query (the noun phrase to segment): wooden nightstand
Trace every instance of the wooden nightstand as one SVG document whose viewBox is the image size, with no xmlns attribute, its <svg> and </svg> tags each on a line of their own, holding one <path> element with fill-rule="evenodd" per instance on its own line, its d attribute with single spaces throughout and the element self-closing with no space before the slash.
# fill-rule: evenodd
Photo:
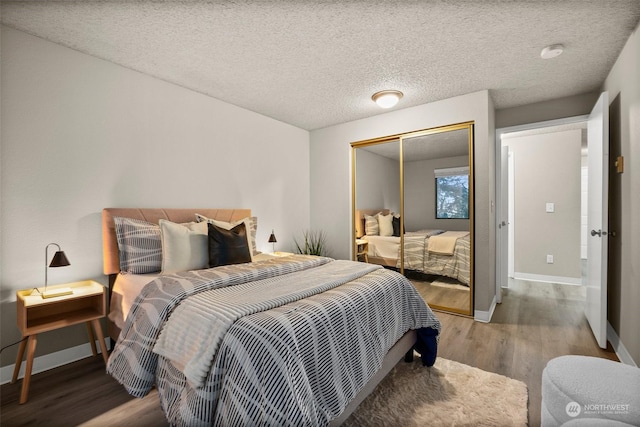
<svg viewBox="0 0 640 427">
<path fill-rule="evenodd" d="M 12 383 L 16 382 L 20 370 L 25 348 L 27 348 L 26 366 L 19 403 L 23 404 L 27 401 L 31 374 L 37 341 L 37 334 L 80 323 L 86 323 L 93 355 L 97 356 L 97 352 L 92 325 L 97 336 L 105 364 L 107 363 L 108 355 L 103 333 L 99 320 L 106 315 L 106 298 L 105 287 L 94 281 L 89 280 L 47 287 L 51 289 L 67 287 L 72 289 L 72 294 L 44 299 L 39 295 L 32 295 L 32 289 L 17 291 L 17 324 L 24 339 L 20 345 L 12 379 Z"/>
</svg>

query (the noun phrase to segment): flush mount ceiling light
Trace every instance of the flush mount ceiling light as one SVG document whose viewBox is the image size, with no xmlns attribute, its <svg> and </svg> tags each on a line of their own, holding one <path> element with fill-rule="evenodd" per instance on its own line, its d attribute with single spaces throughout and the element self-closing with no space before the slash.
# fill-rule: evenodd
<svg viewBox="0 0 640 427">
<path fill-rule="evenodd" d="M 562 44 L 555 44 L 546 47 L 542 50 L 540 56 L 544 59 L 549 59 L 554 58 L 558 56 L 563 53 L 564 47 Z"/>
<path fill-rule="evenodd" d="M 372 99 L 379 107 L 384 108 L 390 108 L 394 106 L 398 103 L 399 99 L 402 98 L 403 94 L 402 92 L 395 90 L 383 90 L 376 93 L 372 95 Z"/>
</svg>

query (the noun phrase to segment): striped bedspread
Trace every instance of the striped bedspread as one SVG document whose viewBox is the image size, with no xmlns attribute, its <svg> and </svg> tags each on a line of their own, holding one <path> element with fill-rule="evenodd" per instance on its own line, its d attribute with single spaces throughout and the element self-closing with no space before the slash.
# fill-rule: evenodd
<svg viewBox="0 0 640 427">
<path fill-rule="evenodd" d="M 444 230 L 421 230 L 423 231 L 406 232 L 404 236 L 404 267 L 411 270 L 422 271 L 424 267 L 424 261 L 427 250 L 427 243 L 430 237 L 444 233 Z M 400 268 L 400 249 L 398 246 L 398 257 L 397 268 Z"/>
<path fill-rule="evenodd" d="M 429 274 L 440 275 L 456 279 L 463 284 L 468 286 L 470 282 L 470 273 L 471 269 L 470 258 L 470 239 L 468 234 L 467 236 L 458 238 L 454 247 L 453 255 L 441 254 L 436 252 L 426 251 L 424 261 L 424 273 Z"/>
<path fill-rule="evenodd" d="M 429 251 L 429 241 L 432 236 L 437 236 L 446 232 L 443 230 L 422 230 L 424 231 L 406 232 L 404 240 L 404 268 L 410 270 L 418 271 L 427 274 L 444 276 L 452 278 L 457 280 L 463 284 L 468 286 L 470 281 L 470 240 L 469 235 L 457 239 L 454 246 L 453 255 L 441 254 Z M 400 245 L 398 245 L 398 253 L 396 265 L 400 269 Z"/>
<path fill-rule="evenodd" d="M 202 292 L 284 275 L 284 283 L 298 275 L 315 276 L 318 269 L 336 261 L 326 258 L 294 256 L 257 263 L 228 266 L 161 277 L 147 285 L 133 307 L 109 361 L 107 370 L 134 396 L 143 396 L 156 384 L 163 409 L 172 425 L 266 426 L 277 425 L 322 426 L 337 416 L 379 368 L 388 349 L 409 329 L 418 329 L 437 340 L 441 324 L 407 280 L 398 274 L 384 269 L 375 269 L 347 282 L 310 296 L 302 291 L 298 300 L 285 299 L 281 305 L 243 315 L 230 324 L 219 344 L 202 384 L 190 384 L 183 372 L 168 358 L 158 355 L 153 349 L 163 328 L 172 323 L 171 317 L 180 302 Z M 423 354 L 423 358 L 433 358 L 436 354 Z"/>
</svg>

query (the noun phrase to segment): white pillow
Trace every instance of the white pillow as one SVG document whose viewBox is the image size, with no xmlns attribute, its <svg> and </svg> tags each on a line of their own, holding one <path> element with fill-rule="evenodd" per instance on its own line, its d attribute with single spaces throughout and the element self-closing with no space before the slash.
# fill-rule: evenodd
<svg viewBox="0 0 640 427">
<path fill-rule="evenodd" d="M 212 219 L 197 213 L 195 215 L 197 221 L 206 223 L 208 222 L 213 224 L 226 230 L 229 230 L 239 224 L 244 222 L 246 230 L 248 247 L 250 248 L 250 252 L 252 263 L 254 256 L 258 254 L 256 247 L 255 239 L 257 228 L 257 217 L 248 217 L 231 223 Z"/>
<path fill-rule="evenodd" d="M 159 223 L 161 235 L 162 247 L 162 274 L 170 274 L 181 271 L 187 271 L 207 268 L 209 259 L 208 254 L 208 227 L 206 222 L 195 222 L 183 224 L 179 224 L 160 218 Z"/>
<path fill-rule="evenodd" d="M 379 214 L 377 217 L 379 226 L 379 236 L 393 236 L 393 226 L 392 221 L 394 216 L 390 214 L 386 215 Z"/>
</svg>

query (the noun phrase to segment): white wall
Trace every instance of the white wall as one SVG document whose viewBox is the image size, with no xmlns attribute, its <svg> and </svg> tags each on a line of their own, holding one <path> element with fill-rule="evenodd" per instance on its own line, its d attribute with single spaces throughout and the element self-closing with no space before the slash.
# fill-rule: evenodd
<svg viewBox="0 0 640 427">
<path fill-rule="evenodd" d="M 610 126 L 615 127 L 614 132 L 620 136 L 621 150 L 624 157 L 624 172 L 621 176 L 621 229 L 616 231 L 622 257 L 620 261 L 620 282 L 609 296 L 617 298 L 610 307 L 608 319 L 636 364 L 640 365 L 640 334 L 637 329 L 640 324 L 640 196 L 640 123 L 640 60 L 640 25 L 630 37 L 628 41 L 605 81 L 603 89 L 609 92 L 610 102 L 619 102 L 620 117 L 611 118 Z"/>
<path fill-rule="evenodd" d="M 494 166 L 494 116 L 493 105 L 487 91 L 481 91 L 420 106 L 385 113 L 377 116 L 312 131 L 310 148 L 311 192 L 311 227 L 325 231 L 334 256 L 344 259 L 350 259 L 352 234 L 350 217 L 351 210 L 350 143 L 373 138 L 475 120 L 475 192 L 476 202 L 475 231 L 475 309 L 488 312 L 491 308 L 495 293 L 495 257 Z"/>
<path fill-rule="evenodd" d="M 503 145 L 507 145 L 515 158 L 515 204 L 514 220 L 515 268 L 516 278 L 523 274 L 548 277 L 551 281 L 563 283 L 580 283 L 581 275 L 580 263 L 581 173 L 581 129 L 576 129 L 557 132 L 503 138 Z M 546 212 L 546 203 L 554 203 L 554 213 Z M 553 264 L 547 264 L 546 255 L 552 255 L 554 260 Z"/>
<path fill-rule="evenodd" d="M 48 242 L 59 242 L 72 266 L 50 270 L 50 283 L 92 278 L 106 285 L 106 277 L 102 275 L 101 210 L 106 207 L 188 207 L 251 208 L 259 220 L 257 243 L 259 249 L 269 252 L 268 235 L 275 228 L 278 250 L 290 250 L 293 236 L 309 227 L 309 132 L 9 28 L 2 27 L 2 57 L 1 236 L 1 334 L 3 346 L 19 339 L 15 316 L 15 291 L 43 284 L 44 250 Z M 36 356 L 86 342 L 85 327 L 74 327 L 41 335 Z M 2 353 L 2 365 L 13 364 L 16 352 L 14 347 Z"/>
</svg>

